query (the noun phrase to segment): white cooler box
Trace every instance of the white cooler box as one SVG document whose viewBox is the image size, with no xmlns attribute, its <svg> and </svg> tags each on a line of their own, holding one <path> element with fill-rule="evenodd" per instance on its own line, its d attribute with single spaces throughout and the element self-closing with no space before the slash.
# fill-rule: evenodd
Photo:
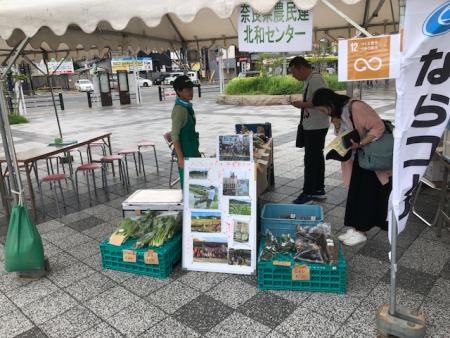
<svg viewBox="0 0 450 338">
<path fill-rule="evenodd" d="M 150 210 L 157 211 L 183 211 L 183 201 L 182 190 L 172 190 L 156 189 L 150 190 L 137 190 L 122 203 L 123 217 L 128 218 L 137 217 L 146 211 Z"/>
</svg>

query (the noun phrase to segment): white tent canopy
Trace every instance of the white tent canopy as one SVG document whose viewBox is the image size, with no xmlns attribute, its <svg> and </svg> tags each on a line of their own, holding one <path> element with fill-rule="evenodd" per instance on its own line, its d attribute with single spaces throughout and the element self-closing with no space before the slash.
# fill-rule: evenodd
<svg viewBox="0 0 450 338">
<path fill-rule="evenodd" d="M 134 54 L 140 50 L 149 52 L 155 50 L 179 49 L 183 44 L 190 49 L 218 47 L 237 45 L 237 31 L 239 6 L 245 3 L 262 13 L 270 11 L 278 0 L 169 0 L 165 1 L 131 0 L 124 2 L 109 0 L 77 0 L 39 0 L 0 0 L 0 38 L 6 40 L 8 47 L 15 47 L 26 37 L 30 38 L 27 50 L 31 59 L 40 58 L 40 49 L 58 53 L 55 57 L 62 57 L 68 54 L 72 57 L 103 55 L 107 50 L 121 51 L 125 54 Z M 374 34 L 388 34 L 397 30 L 398 12 L 398 0 L 329 0 L 334 6 Z M 315 40 L 325 37 L 333 39 L 341 37 L 347 38 L 356 35 L 356 30 L 323 3 L 316 0 L 292 0 L 301 9 L 313 9 L 314 17 Z M 7 51 L 0 43 L 0 50 Z"/>
</svg>

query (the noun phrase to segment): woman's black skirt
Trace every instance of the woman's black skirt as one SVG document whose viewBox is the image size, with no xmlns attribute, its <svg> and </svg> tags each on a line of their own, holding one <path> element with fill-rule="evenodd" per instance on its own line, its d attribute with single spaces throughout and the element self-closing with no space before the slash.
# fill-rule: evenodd
<svg viewBox="0 0 450 338">
<path fill-rule="evenodd" d="M 374 171 L 365 170 L 359 166 L 357 154 L 354 160 L 351 179 L 348 193 L 345 216 L 345 225 L 354 228 L 359 231 L 364 232 L 368 231 L 373 227 L 377 226 L 384 230 L 388 229 L 387 217 L 389 196 L 392 188 L 392 179 L 387 185 L 382 185 L 378 179 Z"/>
</svg>

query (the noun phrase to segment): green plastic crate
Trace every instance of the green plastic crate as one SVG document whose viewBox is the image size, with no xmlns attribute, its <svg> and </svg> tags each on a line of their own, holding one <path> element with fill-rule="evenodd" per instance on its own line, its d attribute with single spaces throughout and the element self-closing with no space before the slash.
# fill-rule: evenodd
<svg viewBox="0 0 450 338">
<path fill-rule="evenodd" d="M 296 262 L 290 254 L 278 254 L 271 260 L 266 261 L 258 259 L 257 267 L 258 273 L 258 288 L 262 290 L 279 290 L 302 291 L 328 292 L 341 294 L 346 293 L 346 262 L 340 245 L 339 250 L 338 263 L 334 265 L 305 262 Z M 299 264 L 304 265 L 308 265 L 310 269 L 310 280 L 292 280 L 292 270 L 294 266 Z M 274 265 L 272 261 L 290 262 L 290 266 L 284 266 Z M 260 242 L 259 254 L 263 250 L 265 241 L 263 237 Z"/>
<path fill-rule="evenodd" d="M 100 244 L 100 248 L 102 259 L 102 264 L 104 269 L 109 269 L 149 276 L 163 279 L 168 277 L 172 271 L 173 265 L 181 259 L 182 244 L 181 233 L 179 233 L 170 240 L 165 242 L 161 247 L 146 247 L 139 249 L 133 249 L 133 246 L 136 240 L 128 240 L 120 246 L 111 245 L 106 239 Z M 157 253 L 159 264 L 146 264 L 144 261 L 144 254 L 150 249 Z M 136 262 L 123 262 L 123 250 L 132 250 L 136 252 Z"/>
</svg>

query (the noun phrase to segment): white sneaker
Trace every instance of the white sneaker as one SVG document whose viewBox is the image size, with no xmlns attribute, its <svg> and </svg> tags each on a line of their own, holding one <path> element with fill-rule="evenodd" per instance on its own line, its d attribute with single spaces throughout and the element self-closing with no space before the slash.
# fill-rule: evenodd
<svg viewBox="0 0 450 338">
<path fill-rule="evenodd" d="M 354 228 L 348 228 L 346 232 L 338 236 L 338 238 L 340 241 L 344 241 L 352 236 L 355 231 Z"/>
<path fill-rule="evenodd" d="M 343 244 L 349 246 L 354 246 L 362 243 L 366 241 L 367 241 L 367 237 L 363 234 L 357 231 L 354 231 L 352 235 L 343 241 Z"/>
</svg>

